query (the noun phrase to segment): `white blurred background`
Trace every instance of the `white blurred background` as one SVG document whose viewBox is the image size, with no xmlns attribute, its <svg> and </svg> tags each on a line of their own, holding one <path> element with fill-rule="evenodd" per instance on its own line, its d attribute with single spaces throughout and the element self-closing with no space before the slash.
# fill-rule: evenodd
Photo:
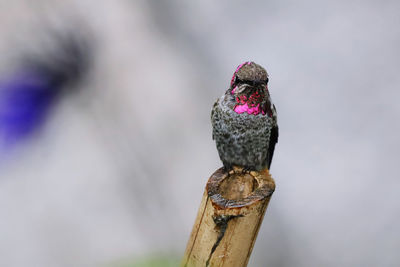
<svg viewBox="0 0 400 267">
<path fill-rule="evenodd" d="M 92 40 L 93 62 L 80 88 L 60 99 L 40 131 L 4 156 L 0 165 L 0 266 L 102 266 L 122 260 L 159 254 L 182 257 L 207 179 L 221 165 L 211 134 L 210 112 L 213 102 L 227 89 L 232 74 L 238 64 L 249 59 L 265 67 L 270 75 L 270 91 L 278 112 L 280 135 L 271 170 L 277 186 L 259 234 L 250 262 L 249 267 L 314 266 L 399 266 L 400 231 L 398 225 L 400 217 L 399 187 L 400 83 L 400 2 L 396 1 L 229 1 L 134 1 L 122 0 L 110 1 L 78 0 L 58 1 L 0 0 L 0 71 L 5 76 L 18 52 L 34 50 L 46 54 L 46 48 L 38 33 L 49 23 L 60 29 L 86 31 Z"/>
</svg>

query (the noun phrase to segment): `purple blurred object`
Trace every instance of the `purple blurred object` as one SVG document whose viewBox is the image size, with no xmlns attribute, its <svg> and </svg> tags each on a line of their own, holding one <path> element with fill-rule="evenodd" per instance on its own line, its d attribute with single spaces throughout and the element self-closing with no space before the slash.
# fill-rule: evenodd
<svg viewBox="0 0 400 267">
<path fill-rule="evenodd" d="M 0 152 L 29 137 L 36 132 L 45 121 L 48 115 L 52 105 L 61 94 L 64 88 L 74 88 L 73 84 L 80 79 L 87 69 L 89 56 L 89 50 L 86 43 L 79 36 L 66 34 L 67 35 L 53 34 L 54 38 L 53 46 L 55 50 L 47 49 L 48 52 L 41 56 L 25 56 L 21 64 L 22 68 L 6 79 L 0 80 Z"/>
<path fill-rule="evenodd" d="M 60 86 L 44 73 L 33 71 L 24 71 L 16 74 L 7 80 L 0 83 L 0 144 L 3 148 L 13 144 L 30 135 L 42 124 L 51 105 L 58 94 Z"/>
</svg>

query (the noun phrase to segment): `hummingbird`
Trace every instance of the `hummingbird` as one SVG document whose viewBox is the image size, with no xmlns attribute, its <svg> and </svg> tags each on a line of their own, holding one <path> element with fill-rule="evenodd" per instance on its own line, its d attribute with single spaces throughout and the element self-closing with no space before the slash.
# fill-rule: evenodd
<svg viewBox="0 0 400 267">
<path fill-rule="evenodd" d="M 214 140 L 221 160 L 226 171 L 232 170 L 234 165 L 241 167 L 246 171 L 259 171 L 266 168 L 270 169 L 272 159 L 279 132 L 278 128 L 276 108 L 272 102 L 268 88 L 269 75 L 263 67 L 253 62 L 249 61 L 241 64 L 237 67 L 232 77 L 229 87 L 223 95 L 214 103 L 211 114 L 211 120 L 213 129 L 212 134 Z"/>
</svg>

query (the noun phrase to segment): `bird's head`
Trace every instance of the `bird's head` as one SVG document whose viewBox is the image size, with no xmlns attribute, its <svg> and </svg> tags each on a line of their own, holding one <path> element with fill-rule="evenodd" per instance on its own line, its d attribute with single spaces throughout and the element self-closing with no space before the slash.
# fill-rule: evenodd
<svg viewBox="0 0 400 267">
<path fill-rule="evenodd" d="M 236 113 L 241 113 L 245 112 L 256 115 L 260 113 L 265 114 L 266 110 L 266 103 L 268 100 L 269 95 L 268 90 L 268 73 L 263 67 L 253 62 L 246 62 L 239 65 L 233 75 L 229 89 L 229 93 L 234 96 L 236 102 L 235 109 Z"/>
</svg>

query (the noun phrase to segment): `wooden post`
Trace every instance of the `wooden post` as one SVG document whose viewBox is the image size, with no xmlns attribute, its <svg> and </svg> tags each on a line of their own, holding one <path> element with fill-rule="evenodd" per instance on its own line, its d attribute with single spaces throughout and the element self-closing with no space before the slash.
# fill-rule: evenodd
<svg viewBox="0 0 400 267">
<path fill-rule="evenodd" d="M 242 168 L 234 167 L 234 172 L 226 173 L 223 168 L 217 170 L 209 179 L 203 196 L 196 220 L 192 230 L 181 266 L 184 267 L 246 267 L 268 204 L 271 196 L 275 189 L 275 184 L 267 169 L 257 172 L 243 173 Z"/>
</svg>

